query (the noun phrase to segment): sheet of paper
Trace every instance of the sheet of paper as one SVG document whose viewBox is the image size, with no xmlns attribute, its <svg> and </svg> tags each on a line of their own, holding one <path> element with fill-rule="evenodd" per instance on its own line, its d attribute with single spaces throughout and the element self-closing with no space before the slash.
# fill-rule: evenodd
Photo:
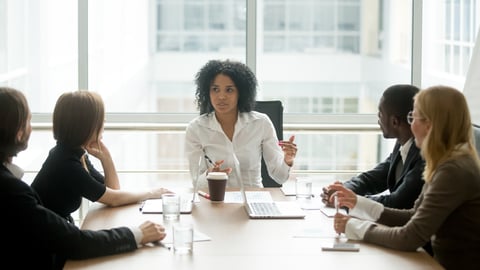
<svg viewBox="0 0 480 270">
<path fill-rule="evenodd" d="M 143 213 L 162 213 L 162 199 L 147 199 L 149 200 L 145 200 L 139 207 L 139 210 Z M 186 207 L 187 207 L 186 204 L 191 204 L 191 200 L 193 199 L 193 193 L 184 193 L 186 194 L 181 194 L 181 212 L 184 212 Z M 198 196 L 195 197 L 195 202 L 199 202 L 200 201 Z M 189 210 L 191 209 L 191 206 L 188 206 Z"/>
<path fill-rule="evenodd" d="M 335 237 L 338 235 L 337 234 L 334 230 L 333 225 L 330 227 L 326 227 L 319 224 L 307 224 L 309 225 L 304 225 L 297 229 L 294 234 L 293 237 L 300 238 L 330 238 Z"/>
<path fill-rule="evenodd" d="M 246 195 L 249 202 L 269 202 L 273 201 L 273 199 L 269 191 L 245 191 Z M 243 198 L 240 191 L 236 191 L 234 192 L 226 192 L 225 195 L 224 203 L 243 203 Z"/>
<path fill-rule="evenodd" d="M 194 242 L 211 241 L 211 238 L 207 235 L 197 230 L 194 230 Z M 173 242 L 172 233 L 167 233 L 167 235 L 161 242 L 164 244 L 173 244 Z"/>
<path fill-rule="evenodd" d="M 298 202 L 302 209 L 307 210 L 319 210 L 325 207 L 325 204 L 319 199 L 311 198 L 313 199 L 305 200 L 299 200 Z"/>
<path fill-rule="evenodd" d="M 324 205 L 320 210 L 322 213 L 328 217 L 334 217 L 336 213 L 336 209 L 332 207 L 328 207 Z M 347 211 L 345 209 L 341 208 L 339 209 L 339 213 L 346 215 L 347 215 Z"/>
</svg>

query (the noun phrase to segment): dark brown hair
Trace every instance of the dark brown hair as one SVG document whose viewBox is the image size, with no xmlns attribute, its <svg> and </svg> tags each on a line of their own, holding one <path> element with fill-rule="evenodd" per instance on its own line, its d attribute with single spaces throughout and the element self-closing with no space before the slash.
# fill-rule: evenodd
<svg viewBox="0 0 480 270">
<path fill-rule="evenodd" d="M 94 92 L 82 90 L 78 91 L 63 93 L 58 99 L 53 114 L 53 130 L 54 138 L 59 142 L 67 145 L 71 147 L 78 147 L 83 145 L 93 136 L 98 137 L 103 128 L 105 114 L 103 101 L 100 95 Z"/>
<path fill-rule="evenodd" d="M 30 112 L 27 101 L 23 93 L 15 89 L 7 87 L 0 87 L 0 160 L 2 163 L 7 161 L 11 157 L 15 156 L 19 152 L 25 148 L 25 143 L 17 140 L 17 135 L 19 131 L 25 130 Z"/>
</svg>

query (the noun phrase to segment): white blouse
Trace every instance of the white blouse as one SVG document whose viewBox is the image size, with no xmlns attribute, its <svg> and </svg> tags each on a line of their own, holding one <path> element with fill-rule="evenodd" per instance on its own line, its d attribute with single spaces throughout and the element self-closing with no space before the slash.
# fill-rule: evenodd
<svg viewBox="0 0 480 270">
<path fill-rule="evenodd" d="M 276 181 L 281 184 L 288 180 L 290 168 L 284 161 L 284 153 L 279 145 L 273 124 L 267 115 L 254 111 L 241 113 L 239 112 L 232 141 L 225 134 L 215 116 L 214 112 L 198 116 L 190 122 L 186 129 L 185 152 L 189 162 L 189 167 L 193 185 L 198 171 L 198 187 L 202 188 L 206 186 L 206 174 L 207 166 L 210 166 L 203 156 L 207 155 L 213 162 L 221 160 L 225 160 L 220 169 L 232 168 L 227 184 L 228 187 L 240 187 L 238 179 L 242 179 L 244 187 L 262 187 L 261 168 L 261 163 L 262 153 L 270 176 Z M 240 170 L 237 171 L 235 165 L 238 161 Z M 236 174 L 241 173 L 240 177 Z"/>
</svg>

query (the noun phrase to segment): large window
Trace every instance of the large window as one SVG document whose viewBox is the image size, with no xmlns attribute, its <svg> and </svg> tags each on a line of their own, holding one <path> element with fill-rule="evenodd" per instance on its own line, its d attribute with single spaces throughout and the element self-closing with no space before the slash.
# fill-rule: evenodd
<svg viewBox="0 0 480 270">
<path fill-rule="evenodd" d="M 49 121 L 56 100 L 62 92 L 77 90 L 81 86 L 100 93 L 105 100 L 107 112 L 107 128 L 104 137 L 114 156 L 118 170 L 125 173 L 146 172 L 162 172 L 168 175 L 187 171 L 186 159 L 183 155 L 183 131 L 181 127 L 198 114 L 194 101 L 194 77 L 199 68 L 210 59 L 233 59 L 248 63 L 256 72 L 259 82 L 258 100 L 280 99 L 285 107 L 285 137 L 295 133 L 300 149 L 295 169 L 308 171 L 365 170 L 385 158 L 393 142 L 383 140 L 378 129 L 366 128 L 364 132 L 336 131 L 326 132 L 318 125 L 355 124 L 376 127 L 377 104 L 383 90 L 394 83 L 412 83 L 412 72 L 421 72 L 422 86 L 443 83 L 462 89 L 479 26 L 480 11 L 477 0 L 423 0 L 422 51 L 414 54 L 412 50 L 414 22 L 412 8 L 419 1 L 409 0 L 96 0 L 0 0 L 0 84 L 19 88 L 27 94 L 34 116 L 34 122 Z M 54 143 L 50 130 L 34 131 L 27 155 L 20 155 L 18 161 L 27 171 L 36 172 Z M 412 68 L 412 55 L 422 55 L 423 66 Z M 160 126 L 149 131 L 148 124 Z M 112 128 L 117 124 L 125 128 Z"/>
<path fill-rule="evenodd" d="M 477 0 L 424 0 L 423 25 L 423 60 L 424 58 L 422 85 L 425 87 L 436 84 L 444 84 L 453 86 L 459 89 L 463 89 L 465 78 L 469 65 L 480 23 L 480 6 Z"/>
<path fill-rule="evenodd" d="M 58 96 L 61 92 L 76 90 L 78 85 L 77 74 L 78 67 L 77 56 L 77 5 L 75 0 L 43 0 L 39 1 L 17 0 L 0 0 L 0 85 L 8 85 L 24 90 L 30 102 L 30 106 L 33 112 L 51 112 Z"/>
</svg>

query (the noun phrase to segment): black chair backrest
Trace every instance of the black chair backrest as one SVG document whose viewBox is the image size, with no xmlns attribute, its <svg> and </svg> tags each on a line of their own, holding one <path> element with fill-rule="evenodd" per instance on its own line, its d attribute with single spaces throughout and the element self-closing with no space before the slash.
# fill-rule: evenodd
<svg viewBox="0 0 480 270">
<path fill-rule="evenodd" d="M 267 114 L 271 120 L 275 128 L 277 137 L 279 140 L 283 140 L 283 105 L 281 101 L 277 100 L 272 100 L 270 101 L 256 101 L 254 110 L 263 113 Z M 263 157 L 262 158 L 261 164 L 261 168 L 262 182 L 264 187 L 281 187 L 282 185 L 276 182 L 269 176 Z"/>
<path fill-rule="evenodd" d="M 478 154 L 480 157 L 480 126 L 475 124 L 473 124 L 473 133 L 475 146 Z"/>
</svg>

